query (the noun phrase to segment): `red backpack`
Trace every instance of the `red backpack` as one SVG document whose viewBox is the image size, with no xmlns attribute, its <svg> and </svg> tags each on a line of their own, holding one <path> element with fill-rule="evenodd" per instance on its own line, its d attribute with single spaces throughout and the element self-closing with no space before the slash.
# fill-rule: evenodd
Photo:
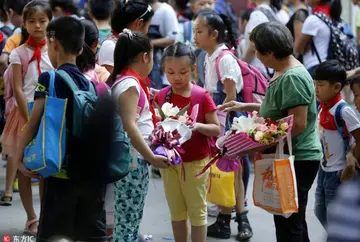
<svg viewBox="0 0 360 242">
<path fill-rule="evenodd" d="M 223 56 L 227 54 L 231 54 L 236 60 L 241 70 L 243 81 L 243 88 L 241 92 L 244 103 L 261 103 L 264 99 L 267 87 L 269 82 L 261 73 L 261 72 L 254 67 L 236 57 L 233 52 L 227 49 L 223 49 L 220 53 L 216 60 L 216 71 L 218 80 L 221 80 L 220 72 L 219 70 L 220 62 Z"/>
</svg>

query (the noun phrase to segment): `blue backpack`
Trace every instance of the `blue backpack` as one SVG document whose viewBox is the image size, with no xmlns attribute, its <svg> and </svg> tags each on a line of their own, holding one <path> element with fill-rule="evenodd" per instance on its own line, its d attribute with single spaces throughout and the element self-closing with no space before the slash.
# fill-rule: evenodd
<svg viewBox="0 0 360 242">
<path fill-rule="evenodd" d="M 101 182 L 106 183 L 113 183 L 124 177 L 128 174 L 132 160 L 130 140 L 125 132 L 119 115 L 115 114 L 110 117 L 112 119 L 111 126 L 111 136 L 110 147 L 106 150 L 106 154 L 94 154 L 94 156 L 100 156 L 104 157 L 104 160 L 100 161 L 103 165 L 102 176 Z M 74 94 L 73 111 L 73 137 L 84 140 L 84 137 L 88 138 L 89 133 L 93 133 L 96 138 L 97 132 L 103 131 L 99 128 L 100 118 L 93 117 L 103 110 L 97 110 L 98 98 L 95 88 L 91 83 L 88 91 L 84 91 L 80 90 L 69 75 L 63 70 L 56 71 L 62 78 Z M 102 167 L 102 164 L 94 164 L 98 167 Z M 87 150 L 87 152 L 91 152 L 93 150 Z M 102 142 L 100 139 L 97 143 Z M 99 104 L 99 109 L 102 107 Z M 94 125 L 94 118 L 96 122 Z M 109 127 L 104 127 L 105 129 Z"/>
</svg>

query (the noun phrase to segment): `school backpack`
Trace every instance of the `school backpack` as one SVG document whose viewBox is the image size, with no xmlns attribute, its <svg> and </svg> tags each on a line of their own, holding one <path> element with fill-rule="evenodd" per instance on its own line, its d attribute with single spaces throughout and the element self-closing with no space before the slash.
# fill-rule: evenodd
<svg viewBox="0 0 360 242">
<path fill-rule="evenodd" d="M 8 26 L 4 25 L 4 26 L 0 28 L 0 33 L 2 37 L 2 38 L 0 42 L 0 53 L 2 53 L 4 47 L 5 47 L 7 39 L 11 36 L 13 35 L 14 29 L 12 29 Z"/>
<path fill-rule="evenodd" d="M 63 70 L 59 70 L 55 73 L 58 73 L 73 93 L 73 105 L 72 134 L 76 139 L 80 140 L 85 136 L 84 130 L 91 122 L 91 115 L 99 111 L 95 109 L 98 101 L 98 97 L 95 89 L 92 83 L 90 82 L 88 91 L 79 90 L 79 89 L 71 77 Z M 130 152 L 130 141 L 125 132 L 119 115 L 115 115 L 114 122 L 114 128 L 109 157 L 109 161 L 103 161 L 106 162 L 106 167 L 104 172 L 107 176 L 101 182 L 108 183 L 112 183 L 117 181 L 127 175 L 129 171 L 129 165 L 132 159 Z M 72 173 L 75 177 L 76 174 Z M 92 131 L 96 133 L 96 130 Z"/>
<path fill-rule="evenodd" d="M 96 72 L 95 69 L 91 69 L 93 70 L 90 70 L 83 74 L 87 77 L 91 79 L 89 80 L 95 85 L 98 96 L 100 96 L 108 92 L 109 92 L 110 88 L 105 82 L 102 82 L 100 81 Z"/>
<path fill-rule="evenodd" d="M 314 14 L 329 27 L 331 33 L 327 59 L 335 59 L 339 61 L 347 70 L 352 70 L 359 66 L 359 54 L 357 48 L 356 43 L 343 32 L 343 28 L 340 24 L 335 22 L 331 20 L 328 16 L 321 12 L 318 12 Z M 316 48 L 314 50 L 321 64 L 321 59 Z"/>
<path fill-rule="evenodd" d="M 268 87 L 268 80 L 261 74 L 259 70 L 247 63 L 241 60 L 234 55 L 233 52 L 227 49 L 223 49 L 220 53 L 216 60 L 216 71 L 218 80 L 221 80 L 220 72 L 219 68 L 222 57 L 228 54 L 232 55 L 236 60 L 240 68 L 242 74 L 243 80 L 243 88 L 241 92 L 242 98 L 245 103 L 261 103 L 264 99 L 267 87 Z M 222 89 L 218 91 L 223 91 Z"/>
<path fill-rule="evenodd" d="M 5 106 L 5 119 L 7 116 L 12 110 L 15 106 L 15 98 L 13 94 L 13 68 L 12 64 L 8 66 L 8 67 L 4 73 L 3 80 L 4 78 L 5 94 L 4 92 Z M 22 75 L 23 79 L 26 76 L 30 59 L 26 48 L 25 45 L 21 45 L 12 51 L 16 51 L 19 57 L 21 62 L 22 71 Z"/>
<path fill-rule="evenodd" d="M 257 10 L 261 12 L 268 18 L 269 22 L 274 22 L 272 21 L 278 22 L 279 22 L 279 21 L 275 14 L 270 10 L 264 7 L 258 7 L 253 11 L 257 11 Z"/>
</svg>

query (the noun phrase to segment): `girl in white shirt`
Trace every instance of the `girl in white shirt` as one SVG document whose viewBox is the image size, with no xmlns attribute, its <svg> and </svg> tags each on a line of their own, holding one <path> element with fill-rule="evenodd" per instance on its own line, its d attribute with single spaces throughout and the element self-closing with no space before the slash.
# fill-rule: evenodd
<svg viewBox="0 0 360 242">
<path fill-rule="evenodd" d="M 299 23 L 300 24 L 296 27 L 301 29 L 301 35 L 295 39 L 294 47 L 296 52 L 303 55 L 303 63 L 307 70 L 312 73 L 319 64 L 327 60 L 328 56 L 328 52 L 331 32 L 329 28 L 320 18 L 315 15 L 309 15 L 303 24 Z M 340 21 L 341 9 L 341 0 L 321 0 L 319 1 L 311 0 L 307 2 L 311 8 L 312 6 L 312 13 L 314 14 L 318 12 L 324 13 L 326 15 L 331 19 L 338 22 Z"/>
<path fill-rule="evenodd" d="M 49 22 L 52 18 L 52 13 L 50 8 L 46 2 L 37 1 L 33 1 L 26 5 L 23 11 L 23 16 L 24 26 L 29 34 L 29 37 L 25 44 L 12 51 L 9 58 L 13 76 L 12 81 L 13 93 L 10 99 L 14 102 L 7 101 L 7 119 L 2 138 L 3 153 L 8 155 L 6 184 L 5 193 L 0 199 L 0 204 L 5 205 L 11 205 L 12 199 L 12 184 L 15 179 L 17 170 L 17 162 L 14 158 L 19 144 L 18 140 L 22 129 L 26 123 L 28 118 L 28 103 L 34 101 L 35 85 L 40 74 L 44 71 L 53 70 L 47 51 L 46 40 L 46 29 Z M 32 202 L 31 181 L 29 177 L 25 177 L 22 173 L 19 173 L 20 192 L 24 208 L 27 214 L 27 220 L 25 228 L 25 232 L 36 235 L 38 223 L 38 220 L 34 210 Z M 26 61 L 29 63 L 26 71 L 22 72 L 22 65 Z M 40 187 L 42 187 L 42 181 L 40 181 Z M 40 196 L 43 192 L 40 188 Z M 10 103 L 16 104 L 10 106 Z"/>
<path fill-rule="evenodd" d="M 207 53 L 205 60 L 205 87 L 213 97 L 215 104 L 219 105 L 234 100 L 242 101 L 241 92 L 243 85 L 243 80 L 240 67 L 232 54 L 225 54 L 220 60 L 218 68 L 220 78 L 218 77 L 216 63 L 221 52 L 225 50 L 229 50 L 225 43 L 230 41 L 231 47 L 236 47 L 236 38 L 233 32 L 230 20 L 225 15 L 217 15 L 213 10 L 201 10 L 194 24 L 194 40 L 198 48 L 204 49 Z M 235 186 L 238 186 L 237 202 L 236 207 L 238 227 L 238 240 L 246 240 L 252 237 L 252 230 L 244 206 L 245 201 L 244 188 L 244 184 L 242 178 L 242 168 L 235 172 L 239 174 Z M 232 208 L 223 208 L 218 216 L 216 223 L 208 227 L 208 236 L 212 237 L 225 239 L 230 238 L 231 233 L 230 224 Z M 231 116 L 233 117 L 245 114 L 238 113 Z M 244 163 L 249 162 L 245 158 Z"/>
</svg>

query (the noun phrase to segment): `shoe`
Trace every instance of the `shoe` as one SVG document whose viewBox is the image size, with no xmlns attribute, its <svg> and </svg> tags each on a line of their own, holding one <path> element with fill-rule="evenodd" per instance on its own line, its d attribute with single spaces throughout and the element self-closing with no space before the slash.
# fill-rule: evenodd
<svg viewBox="0 0 360 242">
<path fill-rule="evenodd" d="M 151 173 L 153 178 L 161 178 L 161 174 L 159 169 L 157 168 L 152 167 L 151 169 Z"/>
<path fill-rule="evenodd" d="M 207 212 L 209 217 L 216 217 L 218 216 L 220 212 L 220 208 L 216 205 L 208 204 L 207 207 Z"/>
<path fill-rule="evenodd" d="M 207 236 L 220 239 L 229 239 L 231 235 L 230 220 L 231 222 L 231 215 L 223 214 L 219 213 L 219 214 L 215 223 L 209 226 L 208 227 Z"/>
<path fill-rule="evenodd" d="M 247 211 L 240 213 L 236 214 L 236 221 L 238 224 L 238 233 L 236 237 L 236 240 L 239 241 L 249 241 L 249 239 L 253 236 L 253 232 L 249 221 L 247 215 L 248 211 Z"/>
<path fill-rule="evenodd" d="M 4 192 L 4 193 L 1 194 L 0 199 L 0 206 L 11 206 L 12 204 L 12 194 L 8 194 Z"/>
<path fill-rule="evenodd" d="M 13 192 L 19 192 L 18 179 L 19 178 L 16 178 L 13 184 Z"/>
</svg>

